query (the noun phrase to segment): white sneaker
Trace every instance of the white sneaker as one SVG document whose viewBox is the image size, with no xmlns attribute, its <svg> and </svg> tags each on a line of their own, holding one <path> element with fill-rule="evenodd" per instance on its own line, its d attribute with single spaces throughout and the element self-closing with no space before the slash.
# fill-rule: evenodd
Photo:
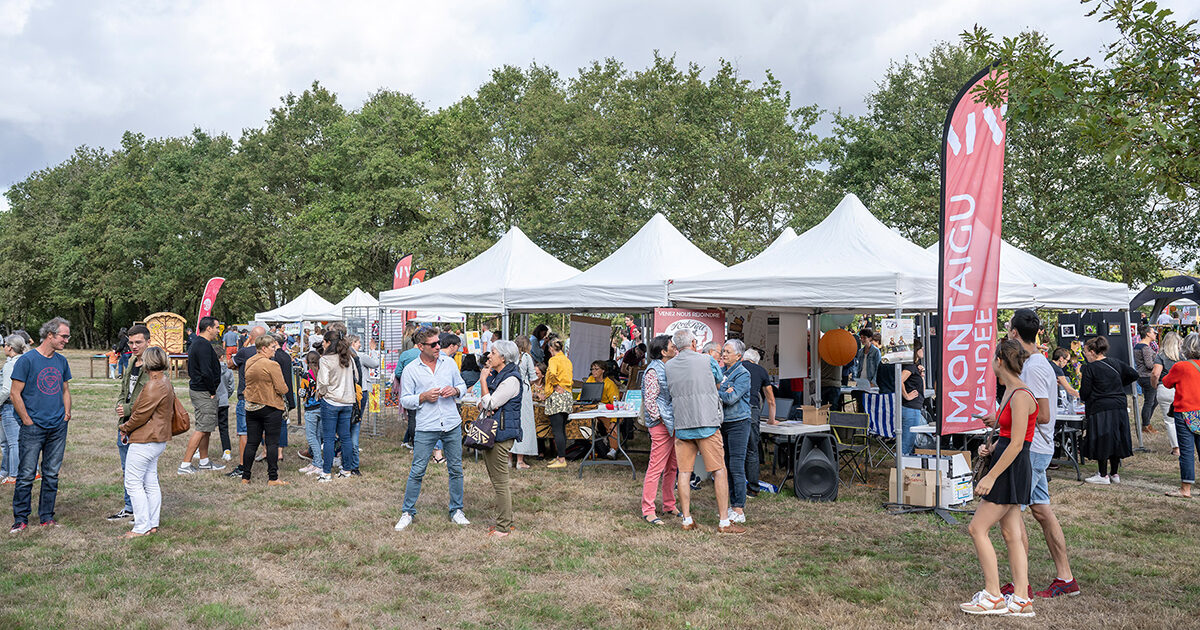
<svg viewBox="0 0 1200 630">
<path fill-rule="evenodd" d="M 187 463 L 183 463 L 178 467 L 177 472 L 178 475 L 193 475 L 197 473 L 196 468 L 189 462 Z"/>
<path fill-rule="evenodd" d="M 222 460 L 226 461 L 230 461 L 232 459 L 231 452 L 229 449 L 223 451 L 222 458 Z"/>
<path fill-rule="evenodd" d="M 413 518 L 410 513 L 404 512 L 394 527 L 395 531 L 402 531 L 408 527 L 413 522 Z"/>
<path fill-rule="evenodd" d="M 210 460 L 208 464 L 201 463 L 198 467 L 199 470 L 211 470 L 216 471 L 225 469 L 225 465 L 216 463 L 214 460 Z"/>
<path fill-rule="evenodd" d="M 1116 474 L 1112 474 L 1110 477 L 1110 482 L 1113 484 L 1117 484 L 1121 483 L 1120 475 Z"/>
<path fill-rule="evenodd" d="M 1006 597 L 995 597 L 990 594 L 985 589 L 976 593 L 970 601 L 960 604 L 960 610 L 968 614 L 979 615 L 1009 615 L 1009 610 L 1008 603 Z"/>
<path fill-rule="evenodd" d="M 349 470 L 341 469 L 337 475 L 338 478 L 347 478 L 351 477 L 352 473 Z"/>
<path fill-rule="evenodd" d="M 320 473 L 318 477 L 317 481 L 323 483 L 331 482 L 332 478 L 330 474 Z"/>
<path fill-rule="evenodd" d="M 732 512 L 730 516 L 731 522 L 738 523 L 746 523 L 746 518 L 744 513 Z"/>
<path fill-rule="evenodd" d="M 316 472 L 320 470 L 310 464 L 297 470 L 299 472 L 308 475 Z"/>
<path fill-rule="evenodd" d="M 1109 476 L 1102 476 L 1097 474 L 1083 480 L 1087 483 L 1099 485 L 1110 485 L 1111 483 Z"/>
<path fill-rule="evenodd" d="M 1035 616 L 1031 600 L 1026 600 L 1019 603 L 1014 595 L 1006 595 L 1005 599 L 1008 612 L 1008 616 L 1025 617 L 1031 617 Z"/>
<path fill-rule="evenodd" d="M 463 526 L 470 525 L 470 521 L 466 517 L 461 509 L 456 511 L 451 515 L 451 519 L 455 524 Z"/>
</svg>

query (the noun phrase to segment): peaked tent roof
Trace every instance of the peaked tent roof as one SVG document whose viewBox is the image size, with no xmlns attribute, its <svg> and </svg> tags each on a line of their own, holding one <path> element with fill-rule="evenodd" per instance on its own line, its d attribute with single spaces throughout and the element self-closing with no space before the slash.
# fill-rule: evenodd
<svg viewBox="0 0 1200 630">
<path fill-rule="evenodd" d="M 380 304 L 375 297 L 355 286 L 355 289 L 343 299 L 335 305 L 335 309 L 340 313 L 346 308 L 363 307 L 376 307 Z"/>
<path fill-rule="evenodd" d="M 936 263 L 927 252 L 892 230 L 873 216 L 855 195 L 849 193 L 823 221 L 789 242 L 774 244 L 756 257 L 720 271 L 675 280 L 670 287 L 670 299 L 683 304 L 722 306 L 752 306 L 825 311 L 864 311 L 887 312 L 896 309 L 933 309 L 936 303 Z"/>
<path fill-rule="evenodd" d="M 656 213 L 632 238 L 613 253 L 586 271 L 572 278 L 543 287 L 508 292 L 509 309 L 526 312 L 583 311 L 621 312 L 645 310 L 669 305 L 666 288 L 671 279 L 699 273 L 724 269 L 723 265 L 703 252 L 674 227 L 661 213 Z"/>
<path fill-rule="evenodd" d="M 306 289 L 302 294 L 290 302 L 275 309 L 264 312 L 257 313 L 255 319 L 263 322 L 325 321 L 342 320 L 342 315 L 340 310 L 311 289 Z"/>
<path fill-rule="evenodd" d="M 537 246 L 515 225 L 489 249 L 458 267 L 424 282 L 400 289 L 385 291 L 380 294 L 380 305 L 387 307 L 404 307 L 410 310 L 457 311 L 479 313 L 501 313 L 506 310 L 505 295 L 559 281 L 579 274 L 578 270 L 560 261 Z"/>
<path fill-rule="evenodd" d="M 1087 309 L 1116 311 L 1129 308 L 1128 297 L 1129 290 L 1126 285 L 1096 279 L 1073 272 L 1045 261 L 1003 240 L 1001 244 L 1000 269 L 1001 278 L 999 300 L 999 308 L 1018 308 Z M 926 251 L 937 261 L 937 245 L 933 244 Z"/>
<path fill-rule="evenodd" d="M 1180 300 L 1188 300 L 1195 301 L 1200 300 L 1200 280 L 1194 277 L 1180 275 L 1161 280 L 1151 284 L 1141 291 L 1134 295 L 1129 304 L 1130 311 L 1135 309 L 1153 300 L 1154 304 L 1151 316 L 1151 322 L 1155 321 L 1160 313 L 1172 302 Z"/>
<path fill-rule="evenodd" d="M 758 254 L 760 256 L 774 249 L 795 239 L 798 235 L 792 227 L 788 226 L 783 230 L 775 240 L 766 247 L 763 251 Z"/>
</svg>

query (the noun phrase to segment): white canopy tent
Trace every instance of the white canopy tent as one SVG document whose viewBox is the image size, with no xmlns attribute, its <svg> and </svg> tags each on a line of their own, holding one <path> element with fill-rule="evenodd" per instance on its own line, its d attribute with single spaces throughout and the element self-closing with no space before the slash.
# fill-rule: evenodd
<svg viewBox="0 0 1200 630">
<path fill-rule="evenodd" d="M 790 241 L 773 244 L 756 257 L 725 269 L 678 279 L 671 284 L 669 294 L 672 301 L 688 306 L 760 307 L 777 310 L 796 310 L 834 312 L 891 312 L 897 310 L 929 310 L 935 307 L 937 278 L 936 263 L 927 252 L 892 230 L 873 216 L 855 195 L 849 193 L 822 222 Z"/>
<path fill-rule="evenodd" d="M 506 295 L 514 295 L 533 288 L 560 281 L 579 274 L 578 270 L 560 261 L 537 246 L 518 227 L 513 227 L 489 249 L 462 265 L 424 282 L 404 288 L 386 291 L 380 294 L 380 306 L 418 311 L 458 311 L 476 313 L 505 313 L 512 308 L 506 305 Z"/>
<path fill-rule="evenodd" d="M 460 312 L 453 312 L 417 311 L 415 316 L 410 320 L 421 323 L 464 323 L 466 320 L 466 313 Z"/>
<path fill-rule="evenodd" d="M 372 295 L 357 287 L 342 300 L 334 306 L 339 313 L 346 308 L 371 308 L 379 306 L 379 301 Z"/>
<path fill-rule="evenodd" d="M 647 311 L 657 307 L 669 306 L 667 287 L 672 278 L 725 269 L 723 265 L 706 254 L 693 244 L 660 213 L 656 213 L 631 239 L 606 258 L 584 272 L 569 279 L 539 287 L 508 292 L 506 302 L 511 311 L 532 312 L 624 312 Z"/>
<path fill-rule="evenodd" d="M 255 319 L 262 322 L 337 321 L 343 320 L 341 310 L 311 289 L 306 289 L 302 294 L 290 302 L 275 309 L 264 312 L 257 313 Z"/>
<path fill-rule="evenodd" d="M 1099 280 L 1073 272 L 1045 261 L 1001 240 L 999 307 L 1004 308 L 1014 308 L 1087 309 L 1113 311 L 1126 310 L 1129 306 L 1129 287 L 1123 284 Z M 925 250 L 937 261 L 937 243 Z"/>
<path fill-rule="evenodd" d="M 784 229 L 777 238 L 762 251 L 757 255 L 760 256 L 772 250 L 797 238 L 797 234 L 793 228 L 789 226 Z"/>
</svg>

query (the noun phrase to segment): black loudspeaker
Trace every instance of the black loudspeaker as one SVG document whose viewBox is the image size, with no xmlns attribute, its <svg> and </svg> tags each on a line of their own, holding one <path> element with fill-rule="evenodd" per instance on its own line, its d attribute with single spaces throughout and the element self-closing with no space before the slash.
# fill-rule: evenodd
<svg viewBox="0 0 1200 630">
<path fill-rule="evenodd" d="M 801 435 L 800 449 L 795 463 L 794 474 L 794 484 L 796 497 L 812 501 L 836 501 L 838 495 L 839 481 L 834 448 L 833 435 Z"/>
</svg>

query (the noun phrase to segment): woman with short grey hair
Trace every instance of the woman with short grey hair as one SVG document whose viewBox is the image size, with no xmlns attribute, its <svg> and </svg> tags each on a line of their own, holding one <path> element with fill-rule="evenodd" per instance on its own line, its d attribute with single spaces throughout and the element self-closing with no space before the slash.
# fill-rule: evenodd
<svg viewBox="0 0 1200 630">
<path fill-rule="evenodd" d="M 8 358 L 0 375 L 0 484 L 15 484 L 18 465 L 20 422 L 17 418 L 10 396 L 13 372 L 17 359 L 29 349 L 23 335 L 14 333 L 4 339 L 5 353 Z"/>
<path fill-rule="evenodd" d="M 492 343 L 485 367 L 481 372 L 480 379 L 482 397 L 478 405 L 481 413 L 492 412 L 496 422 L 494 448 L 484 450 L 485 465 L 496 495 L 496 525 L 489 530 L 489 537 L 505 538 L 513 528 L 512 502 L 511 498 L 509 453 L 515 440 L 520 440 L 522 436 L 521 416 L 523 384 L 516 364 L 519 357 L 517 346 L 512 341 L 500 340 Z"/>
</svg>

